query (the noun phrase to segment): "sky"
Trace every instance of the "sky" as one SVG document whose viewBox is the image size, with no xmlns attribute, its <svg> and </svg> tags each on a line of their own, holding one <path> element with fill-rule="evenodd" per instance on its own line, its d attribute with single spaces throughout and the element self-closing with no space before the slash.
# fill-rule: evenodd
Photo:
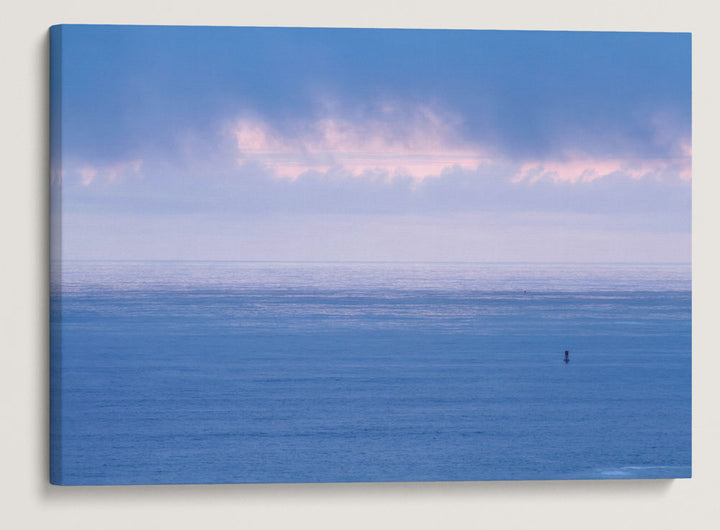
<svg viewBox="0 0 720 530">
<path fill-rule="evenodd" d="M 52 106 L 51 186 L 62 205 L 62 255 L 64 259 L 199 259 L 337 261 L 689 262 L 691 258 L 691 34 L 575 32 L 109 26 L 70 26 L 55 27 L 51 34 L 51 60 L 59 66 Z"/>
</svg>

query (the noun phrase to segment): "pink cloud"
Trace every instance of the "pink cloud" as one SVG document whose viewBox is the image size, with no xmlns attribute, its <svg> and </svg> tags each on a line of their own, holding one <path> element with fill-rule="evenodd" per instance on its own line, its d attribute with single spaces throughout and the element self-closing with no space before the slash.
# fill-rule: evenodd
<svg viewBox="0 0 720 530">
<path fill-rule="evenodd" d="M 80 175 L 82 184 L 86 186 L 90 185 L 96 177 L 98 173 L 98 168 L 91 166 L 84 166 L 78 170 L 78 174 Z"/>
<path fill-rule="evenodd" d="M 115 182 L 118 179 L 130 175 L 139 174 L 143 162 L 142 158 L 113 164 L 101 166 L 86 164 L 79 167 L 73 171 L 76 175 L 80 177 L 81 185 L 88 186 L 101 177 L 111 182 Z"/>
<path fill-rule="evenodd" d="M 105 168 L 105 172 L 109 180 L 113 182 L 123 175 L 130 174 L 138 174 L 143 164 L 143 159 L 137 159 L 131 161 L 115 164 Z"/>
<path fill-rule="evenodd" d="M 327 173 L 334 168 L 356 177 L 381 174 L 389 178 L 410 177 L 417 182 L 440 174 L 451 168 L 474 170 L 483 162 L 518 166 L 504 157 L 489 152 L 487 148 L 462 140 L 458 131 L 462 120 L 451 113 L 440 113 L 423 105 L 400 113 L 395 105 L 385 104 L 373 118 L 360 121 L 353 121 L 328 115 L 287 131 L 277 130 L 260 118 L 240 119 L 231 129 L 238 153 L 237 163 L 257 162 L 273 170 L 277 176 L 294 180 L 309 172 Z M 646 158 L 607 158 L 589 157 L 580 153 L 560 159 L 543 159 L 522 161 L 517 172 L 507 176 L 516 182 L 548 179 L 557 182 L 586 182 L 616 173 L 633 178 L 671 173 L 683 179 L 691 179 L 691 151 L 689 143 L 675 143 L 671 157 L 650 159 Z M 657 137 L 664 142 L 671 142 L 663 121 L 657 123 Z"/>
<path fill-rule="evenodd" d="M 674 158 L 666 158 L 634 159 L 608 158 L 596 159 L 581 157 L 564 160 L 553 160 L 531 161 L 523 163 L 515 180 L 517 182 L 527 180 L 532 182 L 543 179 L 549 179 L 555 182 L 587 182 L 616 173 L 621 173 L 632 178 L 638 179 L 648 175 L 658 175 L 671 172 L 681 178 L 686 180 L 691 178 L 691 156 L 688 149 L 687 155 Z"/>
<path fill-rule="evenodd" d="M 354 176 L 370 173 L 383 173 L 389 177 L 408 176 L 417 180 L 439 175 L 446 169 L 454 167 L 474 169 L 485 156 L 481 149 L 458 140 L 456 132 L 457 120 L 442 116 L 426 107 L 414 109 L 409 118 L 393 121 L 381 118 L 361 123 L 330 117 L 319 119 L 304 126 L 294 134 L 284 134 L 260 120 L 241 120 L 236 123 L 233 132 L 239 154 L 238 161 L 240 165 L 253 160 L 275 170 L 278 175 L 294 180 L 304 173 L 314 171 L 325 173 L 332 168 L 340 168 Z"/>
</svg>

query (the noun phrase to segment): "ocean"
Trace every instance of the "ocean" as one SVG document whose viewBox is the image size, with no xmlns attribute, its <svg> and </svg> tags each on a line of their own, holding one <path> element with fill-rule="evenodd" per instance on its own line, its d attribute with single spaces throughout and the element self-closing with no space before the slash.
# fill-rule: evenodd
<svg viewBox="0 0 720 530">
<path fill-rule="evenodd" d="M 691 477 L 691 269 L 687 264 L 582 264 L 169 262 L 65 262 L 51 296 L 51 482 L 59 484 L 116 484 L 520 480 L 553 479 L 678 478 Z"/>
</svg>

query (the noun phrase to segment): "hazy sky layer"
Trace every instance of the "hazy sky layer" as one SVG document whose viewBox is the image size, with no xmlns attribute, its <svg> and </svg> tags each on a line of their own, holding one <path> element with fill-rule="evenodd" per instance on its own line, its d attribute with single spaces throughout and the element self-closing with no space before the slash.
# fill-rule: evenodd
<svg viewBox="0 0 720 530">
<path fill-rule="evenodd" d="M 62 186 L 63 254 L 67 259 L 206 259 L 532 261 L 690 261 L 691 244 L 691 43 L 690 34 L 92 26 L 64 26 L 53 34 L 54 58 L 61 61 L 61 105 L 53 105 L 53 116 L 62 118 L 61 143 L 53 144 L 53 185 Z"/>
</svg>

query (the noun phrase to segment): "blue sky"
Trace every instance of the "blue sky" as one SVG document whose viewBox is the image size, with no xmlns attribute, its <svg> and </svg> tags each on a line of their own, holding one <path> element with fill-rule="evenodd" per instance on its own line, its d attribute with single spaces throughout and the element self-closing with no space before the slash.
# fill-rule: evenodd
<svg viewBox="0 0 720 530">
<path fill-rule="evenodd" d="M 51 110 L 62 115 L 62 156 L 53 151 L 54 173 L 63 177 L 63 251 L 65 258 L 503 261 L 690 261 L 691 244 L 691 41 L 690 34 L 106 26 L 63 26 L 52 43 L 62 42 L 62 103 Z"/>
</svg>

